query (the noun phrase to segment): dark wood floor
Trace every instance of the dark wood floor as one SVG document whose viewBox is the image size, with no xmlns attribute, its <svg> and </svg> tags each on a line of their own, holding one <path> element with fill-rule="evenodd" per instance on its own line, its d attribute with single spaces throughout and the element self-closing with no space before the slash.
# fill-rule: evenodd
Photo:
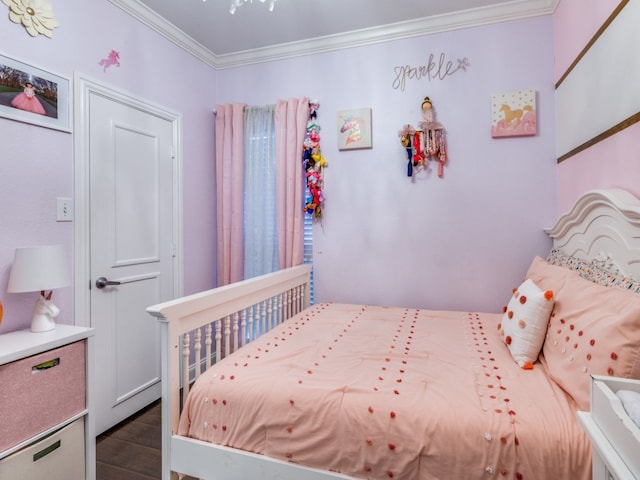
<svg viewBox="0 0 640 480">
<path fill-rule="evenodd" d="M 96 438 L 97 480 L 156 480 L 161 478 L 161 414 L 160 401 L 157 401 Z"/>
<path fill-rule="evenodd" d="M 96 480 L 159 480 L 161 476 L 161 404 L 158 400 L 96 438 Z M 186 475 L 182 480 L 197 480 L 194 478 Z"/>
</svg>

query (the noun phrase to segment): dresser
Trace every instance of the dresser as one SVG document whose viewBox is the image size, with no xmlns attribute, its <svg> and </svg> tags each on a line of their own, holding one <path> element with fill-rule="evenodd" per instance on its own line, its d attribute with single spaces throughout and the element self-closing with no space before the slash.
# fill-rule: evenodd
<svg viewBox="0 0 640 480">
<path fill-rule="evenodd" d="M 68 325 L 57 325 L 56 329 L 46 332 L 36 333 L 26 330 L 0 335 L 0 478 L 27 480 L 95 480 L 95 438 L 91 407 L 91 381 L 93 338 L 93 329 Z"/>
<path fill-rule="evenodd" d="M 626 413 L 622 404 L 615 392 L 622 390 L 628 390 L 640 392 L 640 381 L 636 380 L 602 376 L 592 376 L 591 383 L 591 412 L 577 412 L 578 420 L 587 434 L 592 444 L 593 480 L 640 480 L 640 429 Z"/>
</svg>

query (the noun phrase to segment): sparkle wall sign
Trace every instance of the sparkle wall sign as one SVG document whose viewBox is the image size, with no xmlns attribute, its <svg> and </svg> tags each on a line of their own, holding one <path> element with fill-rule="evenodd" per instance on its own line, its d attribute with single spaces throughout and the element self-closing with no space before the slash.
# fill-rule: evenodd
<svg viewBox="0 0 640 480">
<path fill-rule="evenodd" d="M 393 89 L 398 89 L 404 92 L 407 80 L 426 80 L 430 81 L 436 79 L 443 80 L 447 77 L 459 72 L 460 70 L 465 71 L 470 67 L 470 63 L 467 57 L 460 59 L 455 62 L 447 59 L 444 53 L 440 53 L 438 59 L 432 52 L 424 65 L 413 66 L 409 65 L 403 65 L 394 67 L 394 79 L 392 85 Z"/>
</svg>

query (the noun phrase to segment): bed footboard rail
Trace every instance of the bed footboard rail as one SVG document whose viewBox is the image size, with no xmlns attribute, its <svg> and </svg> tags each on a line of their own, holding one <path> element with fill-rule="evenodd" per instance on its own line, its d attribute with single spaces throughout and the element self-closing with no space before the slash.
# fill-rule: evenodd
<svg viewBox="0 0 640 480">
<path fill-rule="evenodd" d="M 170 435 L 177 433 L 181 407 L 189 389 L 189 384 L 211 365 L 309 306 L 310 292 L 309 286 L 311 265 L 305 264 L 274 272 L 148 307 L 147 311 L 159 321 L 161 346 L 162 409 L 163 433 L 162 443 L 163 453 L 163 479 L 169 479 Z"/>
</svg>

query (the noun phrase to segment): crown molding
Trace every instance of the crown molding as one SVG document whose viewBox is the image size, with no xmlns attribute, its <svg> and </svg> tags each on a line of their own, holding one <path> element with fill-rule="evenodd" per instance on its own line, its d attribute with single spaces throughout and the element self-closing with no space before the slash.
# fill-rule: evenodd
<svg viewBox="0 0 640 480">
<path fill-rule="evenodd" d="M 178 28 L 144 4 L 138 0 L 107 0 L 111 3 L 120 8 L 133 17 L 170 41 L 210 66 L 217 68 L 217 55 Z"/>
<path fill-rule="evenodd" d="M 555 11 L 559 0 L 518 0 L 507 3 L 407 21 L 332 35 L 220 55 L 216 54 L 179 29 L 138 0 L 108 0 L 173 43 L 216 69 L 222 69 L 327 52 L 431 34 L 551 14 Z"/>
</svg>

